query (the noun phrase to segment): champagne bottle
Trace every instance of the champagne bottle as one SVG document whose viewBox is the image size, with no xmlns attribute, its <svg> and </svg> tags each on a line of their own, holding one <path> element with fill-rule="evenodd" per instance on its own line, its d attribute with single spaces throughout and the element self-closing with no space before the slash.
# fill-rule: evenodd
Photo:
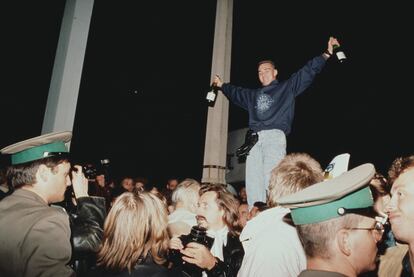
<svg viewBox="0 0 414 277">
<path fill-rule="evenodd" d="M 214 84 L 211 85 L 211 90 L 207 93 L 206 98 L 207 101 L 209 106 L 212 107 L 213 107 L 215 103 L 217 98 L 218 90 L 217 86 Z"/>
<path fill-rule="evenodd" d="M 339 62 L 343 63 L 347 58 L 341 47 L 341 46 L 335 44 L 334 46 L 333 44 L 333 53 L 337 58 Z"/>
</svg>

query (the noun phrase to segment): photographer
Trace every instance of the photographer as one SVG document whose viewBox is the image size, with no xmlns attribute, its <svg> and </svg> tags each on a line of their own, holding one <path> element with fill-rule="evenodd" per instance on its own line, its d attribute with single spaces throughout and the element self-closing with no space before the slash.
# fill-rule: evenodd
<svg viewBox="0 0 414 277">
<path fill-rule="evenodd" d="M 106 215 L 105 198 L 98 196 L 89 196 L 88 191 L 88 185 L 86 182 L 81 185 L 73 183 L 72 187 L 68 187 L 65 197 L 65 208 L 69 216 L 71 232 L 72 255 L 70 265 L 75 271 L 78 277 L 87 276 L 89 271 L 96 266 L 96 253 L 100 245 L 103 234 L 103 226 Z M 90 175 L 86 177 L 89 179 Z"/>
<path fill-rule="evenodd" d="M 171 252 L 179 250 L 182 258 L 182 263 L 175 262 L 173 266 L 173 270 L 181 270 L 184 276 L 208 276 L 212 277 L 223 276 L 237 276 L 244 254 L 243 248 L 239 240 L 239 235 L 240 227 L 238 223 L 238 212 L 237 210 L 238 202 L 235 197 L 219 185 L 203 185 L 200 190 L 200 198 L 198 203 L 197 216 L 198 225 L 206 229 L 208 237 L 214 238 L 211 248 L 207 237 L 204 243 L 193 242 L 191 238 L 195 237 L 193 232 L 195 228 L 193 227 L 192 232 L 193 236 L 184 236 L 172 238 L 170 242 L 170 246 Z M 195 265 L 195 270 L 187 270 L 192 267 L 185 266 L 188 264 Z"/>
</svg>

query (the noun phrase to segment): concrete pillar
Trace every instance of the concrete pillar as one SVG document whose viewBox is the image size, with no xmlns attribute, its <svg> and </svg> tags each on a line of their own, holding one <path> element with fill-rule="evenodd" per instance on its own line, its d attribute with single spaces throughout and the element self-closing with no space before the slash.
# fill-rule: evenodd
<svg viewBox="0 0 414 277">
<path fill-rule="evenodd" d="M 42 129 L 42 134 L 57 131 L 72 131 L 73 127 L 79 90 L 85 53 L 90 23 L 94 0 L 67 0 L 62 21 L 60 34 L 54 64 Z"/>
<path fill-rule="evenodd" d="M 207 183 L 226 184 L 225 177 L 227 146 L 228 120 L 228 114 L 229 104 L 227 98 L 219 91 L 214 107 L 209 107 L 207 120 L 206 135 L 203 166 L 202 183 Z M 217 0 L 216 19 L 212 62 L 211 81 L 216 73 L 218 74 L 224 82 L 228 82 L 230 78 L 231 50 L 232 36 L 232 24 L 233 0 Z"/>
</svg>

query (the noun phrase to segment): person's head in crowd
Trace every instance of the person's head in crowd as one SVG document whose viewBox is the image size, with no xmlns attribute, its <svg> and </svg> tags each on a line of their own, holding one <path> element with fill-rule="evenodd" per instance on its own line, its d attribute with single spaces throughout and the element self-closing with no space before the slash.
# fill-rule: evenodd
<svg viewBox="0 0 414 277">
<path fill-rule="evenodd" d="M 413 233 L 414 225 L 414 155 L 406 157 L 400 157 L 394 160 L 388 172 L 388 178 L 391 185 L 392 183 L 391 192 L 391 199 L 386 207 L 386 211 L 389 216 L 389 222 L 390 220 L 392 230 L 397 240 L 409 244 L 411 249 L 414 245 L 414 231 Z M 414 264 L 414 259 L 411 255 L 411 264 Z"/>
<path fill-rule="evenodd" d="M 105 221 L 104 228 L 104 234 L 101 247 L 98 253 L 98 266 L 109 271 L 121 272 L 124 271 L 133 272 L 135 266 L 150 260 L 159 265 L 164 264 L 169 239 L 167 229 L 167 213 L 163 203 L 159 198 L 152 194 L 147 192 L 132 193 L 126 192 L 119 196 L 114 203 Z"/>
<path fill-rule="evenodd" d="M 97 186 L 98 184 L 101 187 L 105 187 L 105 175 L 101 173 L 102 174 L 98 174 L 95 178 Z"/>
<path fill-rule="evenodd" d="M 171 237 L 178 236 L 184 234 L 188 234 L 193 226 L 197 224 L 196 219 L 196 215 L 199 197 L 200 184 L 196 179 L 186 178 L 178 184 L 172 195 L 172 199 L 173 209 L 169 216 L 169 226 L 168 226 Z"/>
<path fill-rule="evenodd" d="M 200 183 L 194 179 L 187 178 L 180 182 L 172 194 L 172 202 L 176 209 L 184 209 L 189 211 L 195 214 L 197 210 L 198 203 L 199 197 Z"/>
<path fill-rule="evenodd" d="M 221 185 L 206 184 L 201 186 L 197 212 L 197 220 L 199 225 L 209 230 L 217 231 L 225 227 L 227 227 L 230 233 L 234 234 L 238 234 L 241 229 L 238 216 L 238 207 L 239 203 L 237 199 Z"/>
<path fill-rule="evenodd" d="M 277 206 L 277 199 L 284 196 L 294 193 L 323 180 L 323 171 L 319 163 L 309 155 L 305 153 L 292 153 L 285 156 L 283 160 L 272 170 L 269 184 L 268 205 L 269 207 L 273 207 Z"/>
<path fill-rule="evenodd" d="M 121 181 L 121 186 L 125 191 L 132 192 L 134 189 L 134 182 L 132 177 L 128 176 L 124 177 Z"/>
<path fill-rule="evenodd" d="M 247 197 L 246 188 L 245 186 L 241 186 L 239 189 L 238 194 L 238 196 L 240 203 L 247 203 Z"/>
<path fill-rule="evenodd" d="M 370 186 L 374 201 L 374 206 L 375 210 L 379 213 L 383 213 L 385 212 L 385 208 L 391 197 L 390 191 L 390 187 L 387 180 L 382 174 L 377 172 L 374 176 L 370 182 Z"/>
<path fill-rule="evenodd" d="M 161 189 L 161 193 L 166 197 L 167 201 L 167 205 L 169 208 L 167 209 L 171 210 L 173 209 L 172 198 L 172 194 L 178 184 L 178 179 L 174 177 L 171 177 L 167 179 L 167 182 L 164 188 Z"/>
<path fill-rule="evenodd" d="M 138 177 L 134 178 L 134 183 L 135 189 L 139 191 L 142 191 L 146 190 L 146 186 L 148 183 L 148 179 L 147 179 L 143 177 Z"/>
<path fill-rule="evenodd" d="M 373 208 L 374 203 L 369 186 L 370 181 L 374 175 L 375 169 L 372 164 L 365 164 L 348 171 L 335 178 L 318 183 L 295 193 L 278 199 L 278 204 L 291 209 L 291 217 L 296 226 L 307 257 L 308 270 L 319 272 L 334 272 L 349 276 L 357 276 L 361 273 L 374 270 L 376 266 L 377 254 L 377 244 L 381 241 L 384 228 L 380 221 L 376 221 L 376 214 Z"/>
<path fill-rule="evenodd" d="M 174 178 L 169 178 L 167 181 L 166 188 L 171 191 L 174 191 L 177 186 L 179 182 L 177 178 L 173 177 Z"/>
<path fill-rule="evenodd" d="M 249 208 L 247 203 L 241 203 L 238 208 L 239 220 L 240 225 L 243 227 L 246 225 L 248 220 L 250 219 L 249 214 Z"/>
<path fill-rule="evenodd" d="M 152 184 L 148 184 L 146 187 L 148 192 L 155 194 L 156 193 L 160 192 L 160 191 L 157 186 L 158 185 Z"/>
<path fill-rule="evenodd" d="M 148 189 L 147 191 L 152 194 L 159 198 L 165 205 L 166 209 L 167 207 L 167 200 L 165 196 L 158 188 L 155 184 L 149 184 L 145 187 Z M 136 192 L 139 192 L 137 189 Z"/>
<path fill-rule="evenodd" d="M 249 216 L 248 218 L 251 219 L 258 215 L 261 212 L 267 209 L 268 207 L 266 203 L 261 201 L 257 201 L 252 205 L 254 206 L 250 209 Z"/>
</svg>

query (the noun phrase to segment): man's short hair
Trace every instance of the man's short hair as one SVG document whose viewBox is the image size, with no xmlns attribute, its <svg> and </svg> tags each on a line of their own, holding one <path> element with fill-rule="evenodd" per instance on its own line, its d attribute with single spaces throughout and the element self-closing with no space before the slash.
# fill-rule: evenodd
<svg viewBox="0 0 414 277">
<path fill-rule="evenodd" d="M 172 194 L 172 203 L 175 205 L 179 202 L 183 203 L 185 207 L 186 206 L 188 210 L 189 209 L 188 205 L 191 205 L 194 201 L 198 199 L 198 196 L 200 187 L 200 183 L 194 179 L 188 178 L 187 178 L 178 184 L 176 188 Z M 196 203 L 198 201 L 195 201 L 195 205 Z"/>
<path fill-rule="evenodd" d="M 258 67 L 263 64 L 267 63 L 271 64 L 274 69 L 275 67 L 275 63 L 271 60 L 262 60 L 258 62 L 257 67 Z"/>
<path fill-rule="evenodd" d="M 414 155 L 410 155 L 412 156 L 404 157 L 400 157 L 394 160 L 388 172 L 388 177 L 390 185 L 391 184 L 393 184 L 396 179 L 406 170 L 410 168 L 414 167 Z"/>
<path fill-rule="evenodd" d="M 279 164 L 272 170 L 269 187 L 269 192 L 268 205 L 271 207 L 277 206 L 277 199 L 283 196 L 291 194 L 303 189 L 313 184 L 323 181 L 323 172 L 319 163 L 309 155 L 305 153 L 292 153 L 285 156 Z"/>
<path fill-rule="evenodd" d="M 55 169 L 58 165 L 64 162 L 69 162 L 68 156 L 59 155 L 61 156 L 55 156 L 33 161 L 15 165 L 9 166 L 6 173 L 7 179 L 9 184 L 15 189 L 17 189 L 25 185 L 32 185 L 37 182 L 36 177 L 36 173 L 40 165 L 43 164 L 52 169 L 52 172 L 56 172 Z"/>
<path fill-rule="evenodd" d="M 316 223 L 301 225 L 296 226 L 298 233 L 300 239 L 305 251 L 306 256 L 309 258 L 319 257 L 324 259 L 328 259 L 332 257 L 333 253 L 331 245 L 335 240 L 335 235 L 339 230 L 344 229 L 351 228 L 358 225 L 363 218 L 363 216 L 355 214 L 347 214 L 343 216 L 331 219 L 327 221 Z"/>
<path fill-rule="evenodd" d="M 259 212 L 261 212 L 267 209 L 268 208 L 267 203 L 260 201 L 256 201 L 255 203 L 254 201 L 253 207 L 256 207 L 257 208 Z"/>
</svg>

